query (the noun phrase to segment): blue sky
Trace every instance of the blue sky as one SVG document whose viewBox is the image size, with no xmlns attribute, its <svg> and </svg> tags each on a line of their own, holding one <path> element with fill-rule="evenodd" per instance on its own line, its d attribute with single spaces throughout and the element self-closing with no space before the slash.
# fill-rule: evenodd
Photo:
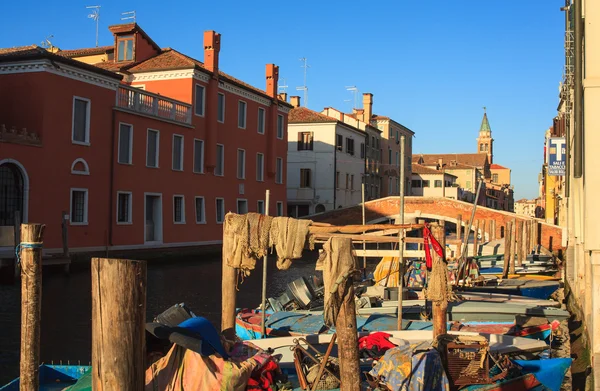
<svg viewBox="0 0 600 391">
<path fill-rule="evenodd" d="M 87 15 L 86 5 L 101 5 L 100 45 L 113 44 L 106 26 L 120 23 L 121 12 L 136 10 L 138 24 L 162 47 L 172 47 L 201 60 L 203 56 L 203 30 L 216 30 L 222 34 L 221 69 L 260 88 L 265 86 L 265 63 L 277 63 L 290 95 L 301 94 L 296 88 L 304 83 L 300 57 L 308 58 L 309 109 L 320 110 L 326 105 L 350 111 L 354 97 L 345 87 L 356 86 L 360 92 L 374 93 L 374 112 L 393 118 L 416 132 L 412 153 L 475 152 L 477 135 L 483 112 L 482 107 L 486 106 L 494 140 L 494 162 L 511 168 L 516 199 L 537 197 L 537 176 L 542 164 L 544 134 L 556 113 L 563 61 L 563 0 L 528 0 L 515 3 L 501 0 L 344 1 L 317 2 L 309 0 L 290 2 L 242 1 L 222 0 L 217 2 L 115 1 L 49 1 L 4 2 L 0 19 L 4 34 L 0 34 L 0 47 L 39 44 L 50 34 L 55 46 L 65 49 L 95 46 L 95 24 Z"/>
</svg>

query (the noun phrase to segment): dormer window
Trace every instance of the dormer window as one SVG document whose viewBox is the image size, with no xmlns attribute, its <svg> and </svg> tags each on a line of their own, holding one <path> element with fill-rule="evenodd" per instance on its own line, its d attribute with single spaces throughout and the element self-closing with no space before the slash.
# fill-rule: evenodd
<svg viewBox="0 0 600 391">
<path fill-rule="evenodd" d="M 117 38 L 117 62 L 124 61 L 133 61 L 133 43 L 134 35 L 128 35 L 126 36 L 121 36 Z"/>
</svg>

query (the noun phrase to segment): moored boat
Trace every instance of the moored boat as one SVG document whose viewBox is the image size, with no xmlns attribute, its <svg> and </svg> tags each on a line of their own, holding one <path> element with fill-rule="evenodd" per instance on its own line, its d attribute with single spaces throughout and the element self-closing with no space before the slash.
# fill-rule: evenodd
<svg viewBox="0 0 600 391">
<path fill-rule="evenodd" d="M 39 391 L 53 391 L 62 390 L 74 384 L 88 373 L 91 368 L 90 366 L 74 365 L 54 365 L 42 364 L 39 368 Z M 17 378 L 4 386 L 0 386 L 0 391 L 20 391 L 20 378 Z"/>
</svg>

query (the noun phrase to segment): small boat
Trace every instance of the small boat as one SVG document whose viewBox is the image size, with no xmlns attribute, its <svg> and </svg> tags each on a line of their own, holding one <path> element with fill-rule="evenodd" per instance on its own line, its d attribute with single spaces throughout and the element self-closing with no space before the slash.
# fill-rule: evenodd
<svg viewBox="0 0 600 391">
<path fill-rule="evenodd" d="M 549 262 L 553 262 L 554 258 L 552 255 L 534 254 L 528 254 L 525 261 L 522 263 L 532 263 Z M 473 259 L 480 261 L 499 261 L 504 262 L 504 254 L 494 254 L 490 255 L 486 255 L 474 256 Z"/>
<path fill-rule="evenodd" d="M 326 334 L 335 332 L 334 328 L 327 327 L 323 322 L 322 316 L 308 313 L 290 312 L 267 313 L 265 318 L 266 328 L 267 337 L 289 336 L 302 336 L 322 333 Z M 451 331 L 483 332 L 493 334 L 503 334 L 535 339 L 546 340 L 557 326 L 559 322 L 548 323 L 530 327 L 521 328 L 516 326 L 515 322 L 484 322 L 448 322 L 447 329 Z M 236 334 L 241 340 L 261 339 L 262 313 L 258 310 L 241 310 L 236 317 Z M 357 330 L 363 332 L 374 332 L 395 329 L 397 325 L 397 319 L 396 315 L 374 314 L 369 316 L 357 315 Z M 402 319 L 402 330 L 432 330 L 432 322 L 428 321 Z"/>
<path fill-rule="evenodd" d="M 483 336 L 488 339 L 490 352 L 501 354 L 516 354 L 541 352 L 547 349 L 547 344 L 543 341 L 511 336 L 484 333 L 462 332 L 448 331 L 452 335 Z M 289 347 L 295 345 L 294 341 L 298 337 L 275 337 L 277 338 L 256 339 L 248 341 L 264 350 L 272 349 L 274 355 L 282 355 L 279 363 L 281 368 L 294 368 L 294 362 L 293 353 Z M 410 343 L 414 343 L 431 341 L 433 336 L 432 331 L 426 330 L 392 330 L 385 332 L 395 338 L 404 340 Z M 315 335 L 308 335 L 303 337 L 309 343 L 320 351 L 324 352 L 331 340 L 333 334 L 319 334 Z M 372 360 L 366 359 L 361 359 L 361 365 L 367 365 Z M 331 354 L 337 357 L 337 345 Z M 369 333 L 359 333 L 359 338 L 371 334 Z"/>
<path fill-rule="evenodd" d="M 456 293 L 460 294 L 461 292 L 469 293 L 485 292 L 490 293 L 498 293 L 542 299 L 548 299 L 560 286 L 560 282 L 556 281 L 538 281 L 522 279 L 501 279 L 493 278 L 485 281 L 485 285 L 480 285 L 465 287 L 456 286 Z"/>
<path fill-rule="evenodd" d="M 545 266 L 524 266 L 520 267 L 515 267 L 515 275 L 541 275 L 552 276 L 559 272 L 554 266 L 547 267 Z M 503 272 L 503 267 L 493 266 L 495 267 L 480 267 L 479 272 L 482 275 L 492 275 L 501 276 Z"/>
<path fill-rule="evenodd" d="M 91 368 L 90 366 L 74 365 L 54 365 L 42 364 L 39 368 L 39 391 L 53 391 L 62 390 L 74 384 L 88 373 Z M 20 387 L 20 379 L 17 378 L 5 385 L 0 387 L 0 391 L 19 391 Z"/>
</svg>

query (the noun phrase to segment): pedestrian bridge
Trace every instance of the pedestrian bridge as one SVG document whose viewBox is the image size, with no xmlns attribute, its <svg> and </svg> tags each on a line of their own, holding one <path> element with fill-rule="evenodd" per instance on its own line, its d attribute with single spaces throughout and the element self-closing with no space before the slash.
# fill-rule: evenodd
<svg viewBox="0 0 600 391">
<path fill-rule="evenodd" d="M 472 231 L 478 226 L 478 231 L 485 240 L 493 240 L 503 238 L 508 221 L 523 222 L 524 227 L 528 225 L 532 242 L 539 244 L 552 251 L 566 248 L 566 234 L 563 242 L 563 228 L 555 225 L 545 223 L 541 220 L 509 212 L 497 210 L 477 205 Z M 455 224 L 459 223 L 466 228 L 472 213 L 473 205 L 469 203 L 441 197 L 420 197 L 410 196 L 405 198 L 405 223 L 414 222 L 419 219 L 443 220 Z M 365 216 L 367 224 L 373 224 L 396 219 L 399 215 L 399 208 L 400 196 L 382 198 L 365 202 Z M 362 205 L 355 206 L 338 209 L 306 217 L 314 221 L 329 223 L 335 225 L 345 225 L 362 224 Z"/>
</svg>

